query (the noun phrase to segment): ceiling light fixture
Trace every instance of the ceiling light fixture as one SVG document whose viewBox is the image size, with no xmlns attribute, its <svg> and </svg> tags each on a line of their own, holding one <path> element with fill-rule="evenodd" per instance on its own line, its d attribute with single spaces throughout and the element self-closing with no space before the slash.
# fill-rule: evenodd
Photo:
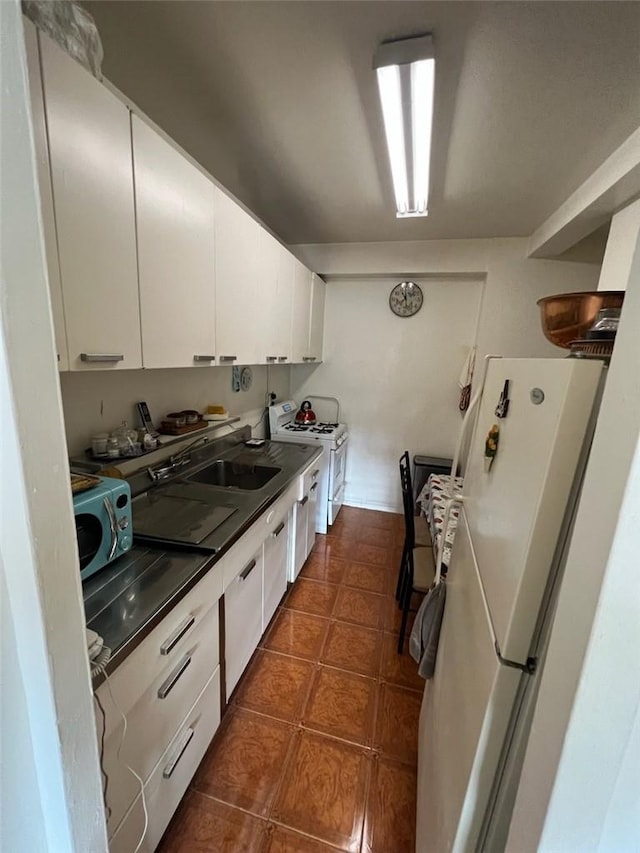
<svg viewBox="0 0 640 853">
<path fill-rule="evenodd" d="M 397 210 L 397 217 L 427 216 L 428 210 L 429 176 L 434 96 L 435 64 L 432 35 L 425 35 L 382 43 L 374 55 L 373 67 L 376 71 Z"/>
</svg>

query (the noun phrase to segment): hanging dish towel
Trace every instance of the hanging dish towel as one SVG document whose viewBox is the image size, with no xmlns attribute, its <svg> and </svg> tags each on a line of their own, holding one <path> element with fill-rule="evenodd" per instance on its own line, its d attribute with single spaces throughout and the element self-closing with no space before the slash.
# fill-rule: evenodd
<svg viewBox="0 0 640 853">
<path fill-rule="evenodd" d="M 476 350 L 475 346 L 470 348 L 462 368 L 458 381 L 458 385 L 460 389 L 460 393 L 459 410 L 464 413 L 467 409 L 470 401 L 473 376 L 475 365 Z"/>
<path fill-rule="evenodd" d="M 433 585 L 423 600 L 418 610 L 410 637 L 409 650 L 412 657 L 418 664 L 418 674 L 425 679 L 430 679 L 434 672 L 446 597 L 446 585 L 444 579 L 441 580 Z"/>
</svg>

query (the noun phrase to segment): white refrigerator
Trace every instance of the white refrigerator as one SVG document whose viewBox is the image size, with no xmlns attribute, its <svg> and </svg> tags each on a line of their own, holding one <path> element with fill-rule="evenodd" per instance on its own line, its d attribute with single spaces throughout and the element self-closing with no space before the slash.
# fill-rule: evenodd
<svg viewBox="0 0 640 853">
<path fill-rule="evenodd" d="M 446 582 L 447 596 L 434 677 L 426 684 L 420 716 L 416 852 L 483 851 L 498 853 L 504 846 L 557 593 L 564 554 L 571 533 L 572 521 L 597 412 L 603 378 L 603 362 L 577 359 L 501 359 L 490 360 L 466 465 L 461 510 Z M 497 451 L 488 471 L 484 443 L 494 423 L 500 427 Z M 505 391 L 508 404 L 505 417 L 497 417 L 495 410 Z"/>
</svg>

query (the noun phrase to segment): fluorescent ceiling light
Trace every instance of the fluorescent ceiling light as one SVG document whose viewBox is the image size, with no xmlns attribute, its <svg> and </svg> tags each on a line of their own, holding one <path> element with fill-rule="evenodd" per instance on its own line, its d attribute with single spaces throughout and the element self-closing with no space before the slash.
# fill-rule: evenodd
<svg viewBox="0 0 640 853">
<path fill-rule="evenodd" d="M 415 216 L 426 216 L 428 212 L 429 175 L 434 97 L 435 64 L 432 39 L 429 35 L 384 43 L 378 49 L 374 58 L 374 68 L 376 69 L 398 217 Z M 408 150 L 408 139 L 412 143 Z M 409 185 L 413 191 L 409 195 Z M 410 103 L 410 109 L 404 108 Z"/>
</svg>

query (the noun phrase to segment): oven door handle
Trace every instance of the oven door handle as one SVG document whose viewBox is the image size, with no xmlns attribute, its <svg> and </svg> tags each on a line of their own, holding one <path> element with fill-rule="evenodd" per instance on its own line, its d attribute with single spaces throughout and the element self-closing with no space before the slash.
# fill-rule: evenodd
<svg viewBox="0 0 640 853">
<path fill-rule="evenodd" d="M 108 497 L 104 497 L 103 502 L 108 518 L 111 535 L 111 540 L 110 549 L 107 558 L 108 562 L 113 559 L 118 543 L 118 537 L 116 516 L 112 504 Z"/>
</svg>

